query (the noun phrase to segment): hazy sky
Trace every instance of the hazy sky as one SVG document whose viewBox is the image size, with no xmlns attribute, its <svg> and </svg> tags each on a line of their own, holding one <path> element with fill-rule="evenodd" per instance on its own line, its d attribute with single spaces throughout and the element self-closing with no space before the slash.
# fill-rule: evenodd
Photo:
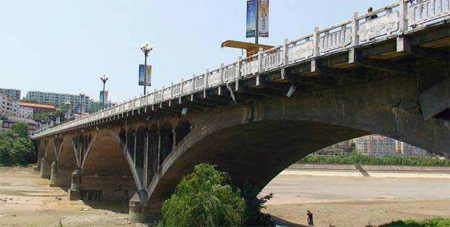
<svg viewBox="0 0 450 227">
<path fill-rule="evenodd" d="M 76 94 L 83 92 L 97 100 L 102 86 L 99 78 L 104 72 L 109 76 L 107 88 L 113 101 L 121 101 L 142 94 L 143 87 L 138 86 L 138 64 L 143 63 L 144 58 L 139 46 L 148 40 L 154 48 L 149 57 L 149 63 L 153 65 L 152 86 L 148 89 L 153 90 L 169 84 L 216 67 L 222 62 L 230 63 L 238 59 L 241 54 L 240 50 L 220 48 L 222 42 L 229 39 L 245 41 L 254 41 L 245 38 L 246 0 L 135 0 L 0 0 L 0 87 L 21 89 L 23 97 L 28 90 L 47 91 Z M 377 8 L 396 2 L 394 0 L 271 0 L 269 24 L 270 38 L 260 38 L 260 43 L 275 45 L 281 44 L 285 38 L 292 39 L 311 33 L 316 26 L 324 28 L 351 18 L 355 10 L 363 14 L 369 6 Z"/>
</svg>

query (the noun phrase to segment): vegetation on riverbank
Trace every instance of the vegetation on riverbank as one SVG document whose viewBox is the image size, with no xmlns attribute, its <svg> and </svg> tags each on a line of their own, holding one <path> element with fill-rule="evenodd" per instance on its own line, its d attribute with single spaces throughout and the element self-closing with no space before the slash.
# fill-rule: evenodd
<svg viewBox="0 0 450 227">
<path fill-rule="evenodd" d="M 30 163 L 35 162 L 34 151 L 34 146 L 33 142 L 29 139 L 28 134 L 28 125 L 24 123 L 16 123 L 6 132 L 0 132 L 0 166 L 26 165 Z"/>
<path fill-rule="evenodd" d="M 380 226 L 381 227 L 446 227 L 450 226 L 450 219 L 437 217 L 438 218 L 430 219 L 432 220 L 417 221 L 413 220 L 397 221 L 387 224 Z"/>
<path fill-rule="evenodd" d="M 194 172 L 184 177 L 178 185 L 175 192 L 169 199 L 164 202 L 162 207 L 163 221 L 159 223 L 159 226 L 273 226 L 269 215 L 261 213 L 264 203 L 273 196 L 271 194 L 261 199 L 256 198 L 257 192 L 249 188 L 241 190 L 231 184 L 231 178 L 227 173 L 216 170 L 216 167 L 208 164 L 201 164 L 194 167 Z"/>
<path fill-rule="evenodd" d="M 377 157 L 373 156 L 369 156 L 358 154 L 352 153 L 350 154 L 345 154 L 333 156 L 321 155 L 309 155 L 302 159 L 298 161 L 298 163 L 305 164 L 347 164 L 351 165 L 355 164 L 368 165 L 390 165 L 413 166 L 450 166 L 450 160 L 447 159 L 443 160 L 437 158 L 423 157 L 415 157 L 393 156 Z"/>
</svg>

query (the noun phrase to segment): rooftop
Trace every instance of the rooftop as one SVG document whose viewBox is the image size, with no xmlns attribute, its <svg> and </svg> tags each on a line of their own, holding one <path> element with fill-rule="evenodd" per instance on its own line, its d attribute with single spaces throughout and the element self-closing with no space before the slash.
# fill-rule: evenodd
<svg viewBox="0 0 450 227">
<path fill-rule="evenodd" d="M 35 103 L 23 102 L 19 102 L 19 105 L 22 107 L 27 107 L 31 108 L 44 109 L 51 110 L 53 111 L 57 109 L 52 105 L 44 104 Z"/>
</svg>

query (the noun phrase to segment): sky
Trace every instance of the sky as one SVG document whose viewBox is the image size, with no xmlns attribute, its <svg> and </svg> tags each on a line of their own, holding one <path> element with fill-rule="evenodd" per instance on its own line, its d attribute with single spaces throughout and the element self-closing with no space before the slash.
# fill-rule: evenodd
<svg viewBox="0 0 450 227">
<path fill-rule="evenodd" d="M 115 102 L 120 102 L 143 94 L 143 87 L 138 85 L 138 65 L 144 63 L 144 56 L 139 47 L 147 41 L 155 48 L 149 55 L 148 63 L 152 65 L 152 87 L 146 87 L 151 91 L 191 77 L 217 67 L 222 63 L 233 63 L 242 54 L 241 50 L 220 47 L 222 42 L 229 39 L 251 42 L 255 39 L 245 39 L 246 11 L 246 0 L 56 0 L 0 0 L 0 88 L 12 88 L 22 90 L 22 97 L 29 90 L 76 94 L 83 92 L 95 100 L 99 100 L 99 92 L 102 88 L 101 75 L 106 74 L 109 78 L 105 89 L 109 91 L 109 99 Z M 365 13 L 369 5 L 376 9 L 393 3 L 397 0 L 271 0 L 269 16 L 269 38 L 260 38 L 260 44 L 279 45 L 287 38 L 291 40 L 312 33 L 315 27 L 324 28 L 352 18 L 353 12 Z"/>
</svg>

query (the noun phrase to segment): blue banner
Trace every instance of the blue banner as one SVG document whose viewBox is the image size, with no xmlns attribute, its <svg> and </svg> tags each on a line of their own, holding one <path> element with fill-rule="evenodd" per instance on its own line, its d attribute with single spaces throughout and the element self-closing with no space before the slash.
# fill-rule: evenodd
<svg viewBox="0 0 450 227">
<path fill-rule="evenodd" d="M 144 85 L 144 81 L 145 73 L 147 74 L 147 86 L 151 86 L 151 66 L 149 65 L 148 64 L 146 69 L 145 66 L 145 65 L 140 64 L 139 67 L 139 86 L 143 86 Z"/>
<path fill-rule="evenodd" d="M 246 37 L 248 38 L 255 37 L 256 23 L 257 14 L 258 0 L 247 0 L 247 11 L 246 30 Z"/>
</svg>

